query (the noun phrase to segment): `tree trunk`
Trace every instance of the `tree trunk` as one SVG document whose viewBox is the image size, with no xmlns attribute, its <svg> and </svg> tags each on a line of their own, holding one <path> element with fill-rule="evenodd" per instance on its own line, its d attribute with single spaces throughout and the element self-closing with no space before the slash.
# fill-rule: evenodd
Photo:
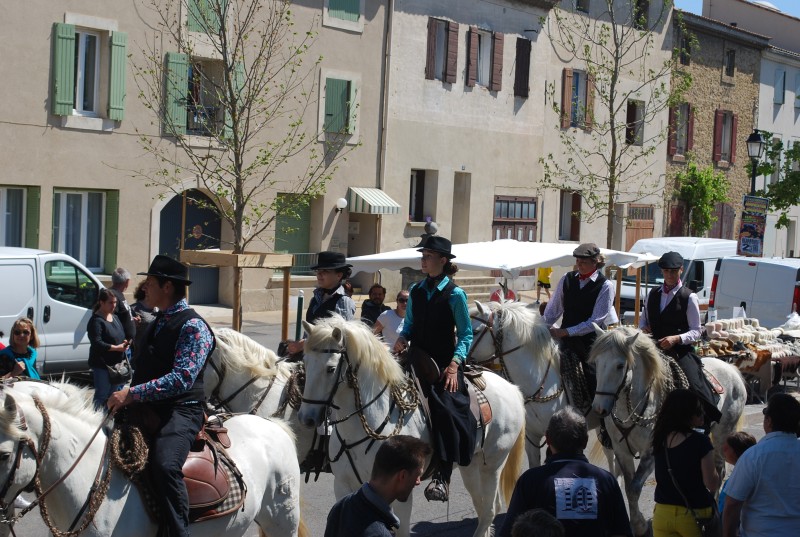
<svg viewBox="0 0 800 537">
<path fill-rule="evenodd" d="M 233 308 L 232 328 L 237 331 L 241 332 L 242 324 L 242 307 L 241 303 L 242 283 L 242 273 L 243 269 L 240 267 L 235 267 L 234 270 Z"/>
</svg>

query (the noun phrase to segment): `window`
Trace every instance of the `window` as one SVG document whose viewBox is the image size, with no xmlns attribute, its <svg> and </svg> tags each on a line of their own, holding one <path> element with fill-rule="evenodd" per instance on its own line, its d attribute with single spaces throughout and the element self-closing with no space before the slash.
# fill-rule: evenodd
<svg viewBox="0 0 800 537">
<path fill-rule="evenodd" d="M 517 38 L 516 45 L 516 56 L 515 67 L 516 65 L 514 88 L 514 95 L 518 97 L 528 98 L 529 94 L 530 61 L 532 45 L 530 40 L 525 38 Z"/>
<path fill-rule="evenodd" d="M 522 242 L 536 242 L 537 230 L 537 199 L 532 197 L 495 196 L 494 207 L 494 216 L 492 225 L 493 231 L 493 240 L 509 238 Z"/>
<path fill-rule="evenodd" d="M 735 73 L 735 61 L 736 51 L 732 49 L 728 49 L 725 53 L 724 64 L 724 75 L 727 77 L 734 77 Z"/>
<path fill-rule="evenodd" d="M 69 191 L 56 191 L 54 195 L 53 218 L 53 236 L 52 249 L 57 252 L 66 253 L 79 261 L 93 271 L 101 271 L 104 265 L 103 261 L 105 206 L 105 192 Z"/>
<path fill-rule="evenodd" d="M 223 77 L 221 61 L 198 61 L 189 62 L 188 70 L 186 96 L 186 111 L 187 119 L 185 132 L 190 135 L 207 136 L 217 136 L 223 127 L 224 111 L 220 106 L 218 93 L 222 87 L 221 82 Z"/>
<path fill-rule="evenodd" d="M 97 300 L 99 289 L 97 285 L 88 274 L 74 264 L 67 261 L 60 260 L 58 261 L 47 261 L 44 268 L 45 272 L 45 279 L 48 295 L 55 300 L 88 309 L 92 308 Z"/>
<path fill-rule="evenodd" d="M 124 117 L 126 94 L 125 88 L 127 53 L 127 34 L 116 31 L 116 22 L 98 18 L 67 14 L 66 19 L 81 24 L 55 23 L 53 27 L 53 50 L 51 112 L 55 115 L 67 117 L 72 116 L 95 118 L 87 121 L 76 119 L 72 121 L 64 120 L 61 125 L 92 130 L 106 130 L 113 127 L 104 124 L 102 118 L 120 122 Z M 83 24 L 96 24 L 102 28 L 83 27 Z"/>
<path fill-rule="evenodd" d="M 633 7 L 633 26 L 637 29 L 643 31 L 647 30 L 649 25 L 649 18 L 650 0 L 635 0 Z"/>
<path fill-rule="evenodd" d="M 412 170 L 410 180 L 409 213 L 409 220 L 415 222 L 426 222 L 425 207 L 425 170 Z"/>
<path fill-rule="evenodd" d="M 25 246 L 25 219 L 26 191 L 24 188 L 0 187 L 0 210 L 5 217 L 0 222 L 0 246 L 21 247 Z"/>
<path fill-rule="evenodd" d="M 772 161 L 773 171 L 769 176 L 765 178 L 766 183 L 765 187 L 776 183 L 780 180 L 781 172 L 781 152 L 777 150 L 781 147 L 782 137 L 778 134 L 774 134 L 771 141 L 773 148 L 776 152 L 773 160 Z M 785 148 L 789 150 L 789 147 Z"/>
<path fill-rule="evenodd" d="M 686 102 L 676 107 L 669 108 L 669 123 L 670 127 L 668 145 L 668 156 L 684 156 L 693 148 L 694 112 L 692 106 Z"/>
<path fill-rule="evenodd" d="M 471 26 L 469 36 L 469 53 L 467 75 L 467 86 L 473 88 L 476 84 L 487 87 L 492 91 L 500 91 L 502 87 L 502 72 L 504 37 L 502 33 L 492 33 Z"/>
<path fill-rule="evenodd" d="M 794 158 L 791 162 L 791 171 L 796 172 L 800 171 L 800 160 Z M 794 138 L 791 142 L 791 148 L 796 150 L 800 150 L 800 138 Z"/>
<path fill-rule="evenodd" d="M 351 31 L 362 32 L 364 23 L 364 0 L 324 0 L 323 9 L 323 25 L 327 26 Z"/>
<path fill-rule="evenodd" d="M 626 144 L 641 146 L 643 142 L 644 116 L 645 106 L 643 101 L 628 100 L 627 104 L 626 123 Z"/>
<path fill-rule="evenodd" d="M 730 111 L 722 110 L 715 110 L 714 140 L 713 157 L 713 162 L 733 164 L 735 160 L 736 145 L 738 124 L 738 116 Z"/>
<path fill-rule="evenodd" d="M 690 65 L 691 61 L 691 43 L 692 41 L 689 35 L 682 34 L 680 40 L 680 45 L 679 58 L 680 64 L 686 66 Z"/>
<path fill-rule="evenodd" d="M 794 104 L 794 108 L 800 108 L 800 72 L 795 75 L 795 83 Z"/>
<path fill-rule="evenodd" d="M 562 74 L 562 95 L 561 128 L 578 127 L 590 130 L 593 120 L 593 91 L 594 85 L 592 77 L 585 72 L 565 67 Z"/>
<path fill-rule="evenodd" d="M 785 84 L 786 74 L 785 70 L 779 68 L 775 70 L 774 79 L 774 87 L 773 104 L 783 104 L 785 101 Z"/>
<path fill-rule="evenodd" d="M 458 34 L 459 24 L 429 17 L 427 52 L 425 74 L 425 78 L 429 80 L 439 80 L 453 84 L 456 80 L 456 73 L 458 53 Z"/>
<path fill-rule="evenodd" d="M 325 118 L 323 126 L 324 133 L 352 134 L 353 130 L 352 103 L 354 102 L 353 93 L 353 86 L 352 81 L 333 78 L 326 78 L 325 87 Z"/>
<path fill-rule="evenodd" d="M 559 240 L 570 241 L 578 241 L 580 236 L 580 221 L 581 199 L 580 193 L 566 190 L 561 190 L 560 194 L 559 231 Z"/>
<path fill-rule="evenodd" d="M 590 9 L 590 0 L 575 0 L 575 7 L 576 11 L 584 12 L 585 13 L 589 13 Z"/>
</svg>

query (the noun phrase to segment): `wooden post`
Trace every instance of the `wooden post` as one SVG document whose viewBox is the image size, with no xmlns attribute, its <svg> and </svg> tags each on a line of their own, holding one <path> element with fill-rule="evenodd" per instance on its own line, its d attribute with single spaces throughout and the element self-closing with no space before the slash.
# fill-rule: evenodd
<svg viewBox="0 0 800 537">
<path fill-rule="evenodd" d="M 284 341 L 288 340 L 289 318 L 289 305 L 290 295 L 289 297 L 290 283 L 291 267 L 283 267 L 283 294 L 282 301 L 283 305 L 282 309 L 281 328 L 281 340 Z"/>
<path fill-rule="evenodd" d="M 237 266 L 238 267 L 234 267 L 234 290 L 232 314 L 232 328 L 237 331 L 241 332 L 242 322 L 242 307 L 241 303 L 242 281 L 242 268 Z"/>
</svg>

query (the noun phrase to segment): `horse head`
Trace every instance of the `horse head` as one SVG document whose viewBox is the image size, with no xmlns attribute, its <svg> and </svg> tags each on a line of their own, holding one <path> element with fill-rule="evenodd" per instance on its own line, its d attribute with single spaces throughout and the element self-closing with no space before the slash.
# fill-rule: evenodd
<svg viewBox="0 0 800 537">
<path fill-rule="evenodd" d="M 2 410 L 0 410 L 0 507 L 4 508 L 25 488 L 33 481 L 37 470 L 36 455 L 36 447 L 30 435 L 22 409 L 10 392 L 12 390 L 5 390 L 5 396 Z"/>
<path fill-rule="evenodd" d="M 601 416 L 606 416 L 610 414 L 620 393 L 631 380 L 631 368 L 632 364 L 630 349 L 638 336 L 638 331 L 632 334 L 628 333 L 629 329 L 624 327 L 605 332 L 596 325 L 594 326 L 597 337 L 591 349 L 589 361 L 595 363 L 597 379 L 597 385 L 593 403 L 594 410 Z"/>
<path fill-rule="evenodd" d="M 324 324 L 314 325 L 303 321 L 304 330 L 308 335 L 305 343 L 304 354 L 304 362 L 306 373 L 306 382 L 301 406 L 298 415 L 300 423 L 307 427 L 316 427 L 322 423 L 327 413 L 329 407 L 333 405 L 333 400 L 337 390 L 344 377 L 345 364 L 345 336 L 340 326 L 332 327 Z"/>
</svg>

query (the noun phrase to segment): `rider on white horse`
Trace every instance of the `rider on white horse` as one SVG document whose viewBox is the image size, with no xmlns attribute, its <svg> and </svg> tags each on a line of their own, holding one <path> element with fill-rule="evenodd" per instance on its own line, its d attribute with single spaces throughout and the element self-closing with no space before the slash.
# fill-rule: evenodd
<svg viewBox="0 0 800 537">
<path fill-rule="evenodd" d="M 165 500 L 162 511 L 165 519 L 159 530 L 159 536 L 189 537 L 189 505 L 188 494 L 183 479 L 182 468 L 195 438 L 203 425 L 205 400 L 203 381 L 203 372 L 206 360 L 215 347 L 215 340 L 209 325 L 186 302 L 186 287 L 192 283 L 187 277 L 187 267 L 168 256 L 157 255 L 146 273 L 139 273 L 147 276 L 145 287 L 149 303 L 163 311 L 149 328 L 145 339 L 147 345 L 135 370 L 131 385 L 111 395 L 106 405 L 113 412 L 132 403 L 139 403 L 143 406 L 135 410 L 138 415 L 146 411 L 152 412 L 158 420 L 158 427 L 149 446 L 149 463 L 150 473 L 159 497 Z"/>
<path fill-rule="evenodd" d="M 640 322 L 640 327 L 643 332 L 651 334 L 660 350 L 674 359 L 685 373 L 691 388 L 700 398 L 704 405 L 705 427 L 709 430 L 711 422 L 720 422 L 721 414 L 717 406 L 719 398 L 705 378 L 701 360 L 693 351 L 693 343 L 701 339 L 702 331 L 700 320 L 699 301 L 697 295 L 684 285 L 681 279 L 684 261 L 678 252 L 667 252 L 659 258 L 658 265 L 662 271 L 664 283 L 649 292 Z"/>
</svg>

